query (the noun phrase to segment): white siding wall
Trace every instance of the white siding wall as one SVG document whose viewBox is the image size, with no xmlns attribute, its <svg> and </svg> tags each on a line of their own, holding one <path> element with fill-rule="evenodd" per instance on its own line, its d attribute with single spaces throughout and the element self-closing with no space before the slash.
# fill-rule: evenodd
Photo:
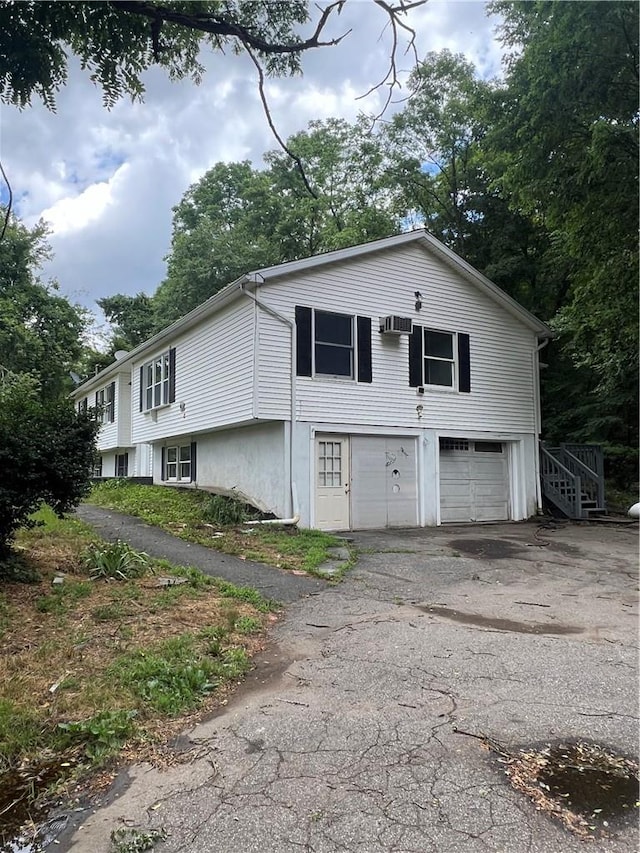
<svg viewBox="0 0 640 853">
<path fill-rule="evenodd" d="M 285 474 L 288 462 L 285 450 L 284 427 L 283 423 L 271 423 L 220 431 L 209 434 L 185 435 L 172 439 L 171 443 L 188 444 L 192 441 L 196 441 L 196 483 L 191 485 L 201 489 L 209 489 L 226 493 L 235 493 L 254 502 L 260 508 L 283 518 L 287 508 L 287 483 Z M 154 446 L 153 475 L 155 484 L 161 484 L 161 464 L 162 442 Z"/>
<path fill-rule="evenodd" d="M 98 449 L 103 450 L 129 446 L 131 442 L 131 398 L 130 375 L 128 367 L 126 371 L 110 377 L 109 381 L 95 387 L 88 395 L 88 406 L 95 406 L 96 393 L 107 388 L 113 382 L 115 383 L 114 422 L 102 424 L 100 430 L 97 441 Z"/>
<path fill-rule="evenodd" d="M 131 374 L 128 369 L 126 374 L 119 374 L 116 378 L 115 420 L 117 425 L 117 447 L 128 447 L 131 443 Z"/>
<path fill-rule="evenodd" d="M 140 387 L 139 380 L 140 366 L 170 347 L 168 342 L 132 364 L 132 435 L 134 443 L 156 441 L 165 437 L 196 433 L 251 419 L 253 411 L 253 383 L 254 305 L 249 299 L 244 298 L 196 327 L 176 337 L 170 343 L 176 350 L 176 398 L 174 403 L 149 413 L 139 412 Z"/>
<path fill-rule="evenodd" d="M 408 245 L 267 284 L 259 293 L 261 300 L 293 320 L 295 304 L 372 318 L 373 383 L 364 385 L 352 381 L 297 378 L 297 417 L 303 421 L 369 424 L 379 426 L 448 429 L 465 428 L 490 431 L 534 432 L 534 386 L 531 355 L 537 340 L 530 329 L 448 266 L 417 245 Z M 421 396 L 408 383 L 408 336 L 390 337 L 378 334 L 378 318 L 390 314 L 411 317 L 415 323 L 434 329 L 470 334 L 471 394 L 426 388 Z M 261 311 L 259 323 L 260 358 L 259 377 L 259 417 L 289 418 L 290 329 Z M 422 292 L 422 311 L 415 311 L 415 290 Z M 424 406 L 419 420 L 416 405 Z"/>
</svg>

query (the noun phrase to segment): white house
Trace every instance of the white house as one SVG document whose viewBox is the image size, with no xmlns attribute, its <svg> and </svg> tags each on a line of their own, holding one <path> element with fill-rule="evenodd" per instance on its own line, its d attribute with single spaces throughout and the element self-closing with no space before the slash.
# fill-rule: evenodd
<svg viewBox="0 0 640 853">
<path fill-rule="evenodd" d="M 152 476 L 153 482 L 236 493 L 281 518 L 298 517 L 302 526 L 326 529 L 354 529 L 393 526 L 428 526 L 448 522 L 525 519 L 541 506 L 537 450 L 540 425 L 538 353 L 551 334 L 549 328 L 425 231 L 421 230 L 248 273 L 79 387 L 74 394 L 79 404 L 98 405 L 103 425 L 98 443 L 102 454 L 101 476 Z"/>
</svg>

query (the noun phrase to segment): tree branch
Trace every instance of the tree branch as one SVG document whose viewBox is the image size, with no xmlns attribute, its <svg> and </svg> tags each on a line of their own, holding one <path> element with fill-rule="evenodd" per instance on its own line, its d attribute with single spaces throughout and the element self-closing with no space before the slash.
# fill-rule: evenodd
<svg viewBox="0 0 640 853">
<path fill-rule="evenodd" d="M 0 234 L 0 243 L 4 237 L 10 218 L 12 209 L 13 195 L 11 186 L 1 161 L 0 162 L 0 173 L 7 186 L 9 197 L 1 233 Z"/>
<path fill-rule="evenodd" d="M 289 148 L 277 130 L 273 121 L 264 88 L 265 79 L 264 72 L 259 62 L 255 56 L 250 46 L 244 41 L 244 48 L 252 61 L 258 72 L 258 87 L 259 93 L 266 119 L 273 134 L 280 146 L 285 152 L 295 163 L 306 189 L 313 198 L 317 200 L 318 195 L 311 186 L 306 175 L 301 159 Z"/>
<path fill-rule="evenodd" d="M 392 33 L 392 44 L 390 54 L 389 66 L 385 75 L 381 80 L 357 99 L 364 99 L 382 86 L 387 85 L 389 89 L 384 105 L 378 114 L 373 118 L 372 127 L 385 113 L 391 101 L 394 89 L 401 86 L 398 77 L 397 65 L 398 37 L 398 27 L 404 30 L 411 36 L 404 53 L 413 52 L 415 65 L 419 64 L 419 60 L 415 43 L 416 37 L 415 30 L 401 20 L 400 16 L 410 10 L 425 4 L 428 0 L 416 0 L 410 3 L 406 3 L 402 0 L 399 5 L 395 6 L 388 3 L 383 0 L 374 0 L 374 3 L 388 15 L 388 20 L 383 31 L 390 25 Z"/>
<path fill-rule="evenodd" d="M 166 6 L 133 0 L 111 0 L 110 4 L 115 10 L 146 17 L 157 23 L 164 22 L 178 25 L 196 31 L 225 38 L 236 38 L 245 45 L 263 54 L 287 54 L 300 53 L 310 49 L 337 45 L 348 35 L 350 31 L 327 41 L 321 41 L 321 35 L 329 19 L 337 8 L 340 12 L 346 0 L 336 0 L 324 9 L 319 19 L 314 33 L 307 39 L 289 43 L 270 43 L 236 22 L 225 18 L 223 14 L 181 12 Z"/>
</svg>

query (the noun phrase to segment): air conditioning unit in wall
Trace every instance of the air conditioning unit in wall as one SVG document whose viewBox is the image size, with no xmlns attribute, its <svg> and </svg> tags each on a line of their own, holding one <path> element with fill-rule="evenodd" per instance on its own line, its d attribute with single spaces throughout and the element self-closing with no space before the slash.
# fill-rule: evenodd
<svg viewBox="0 0 640 853">
<path fill-rule="evenodd" d="M 395 335 L 412 334 L 412 319 L 410 318 L 391 315 L 380 319 L 380 332 L 384 334 Z"/>
</svg>

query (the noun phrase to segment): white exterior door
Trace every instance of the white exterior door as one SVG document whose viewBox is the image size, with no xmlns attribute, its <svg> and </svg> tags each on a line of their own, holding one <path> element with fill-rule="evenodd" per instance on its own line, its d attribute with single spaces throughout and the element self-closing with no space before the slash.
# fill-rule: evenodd
<svg viewBox="0 0 640 853">
<path fill-rule="evenodd" d="M 351 501 L 352 527 L 356 529 L 417 526 L 418 520 L 416 453 L 416 439 L 390 436 L 351 436 Z"/>
<path fill-rule="evenodd" d="M 315 468 L 315 526 L 320 529 L 333 530 L 345 530 L 350 528 L 350 502 L 349 437 L 336 435 L 318 435 L 316 439 Z"/>
<path fill-rule="evenodd" d="M 493 521 L 509 520 L 509 484 L 506 445 L 500 442 L 484 441 L 475 441 L 464 439 L 440 438 L 440 519 L 442 523 L 453 522 Z"/>
</svg>

